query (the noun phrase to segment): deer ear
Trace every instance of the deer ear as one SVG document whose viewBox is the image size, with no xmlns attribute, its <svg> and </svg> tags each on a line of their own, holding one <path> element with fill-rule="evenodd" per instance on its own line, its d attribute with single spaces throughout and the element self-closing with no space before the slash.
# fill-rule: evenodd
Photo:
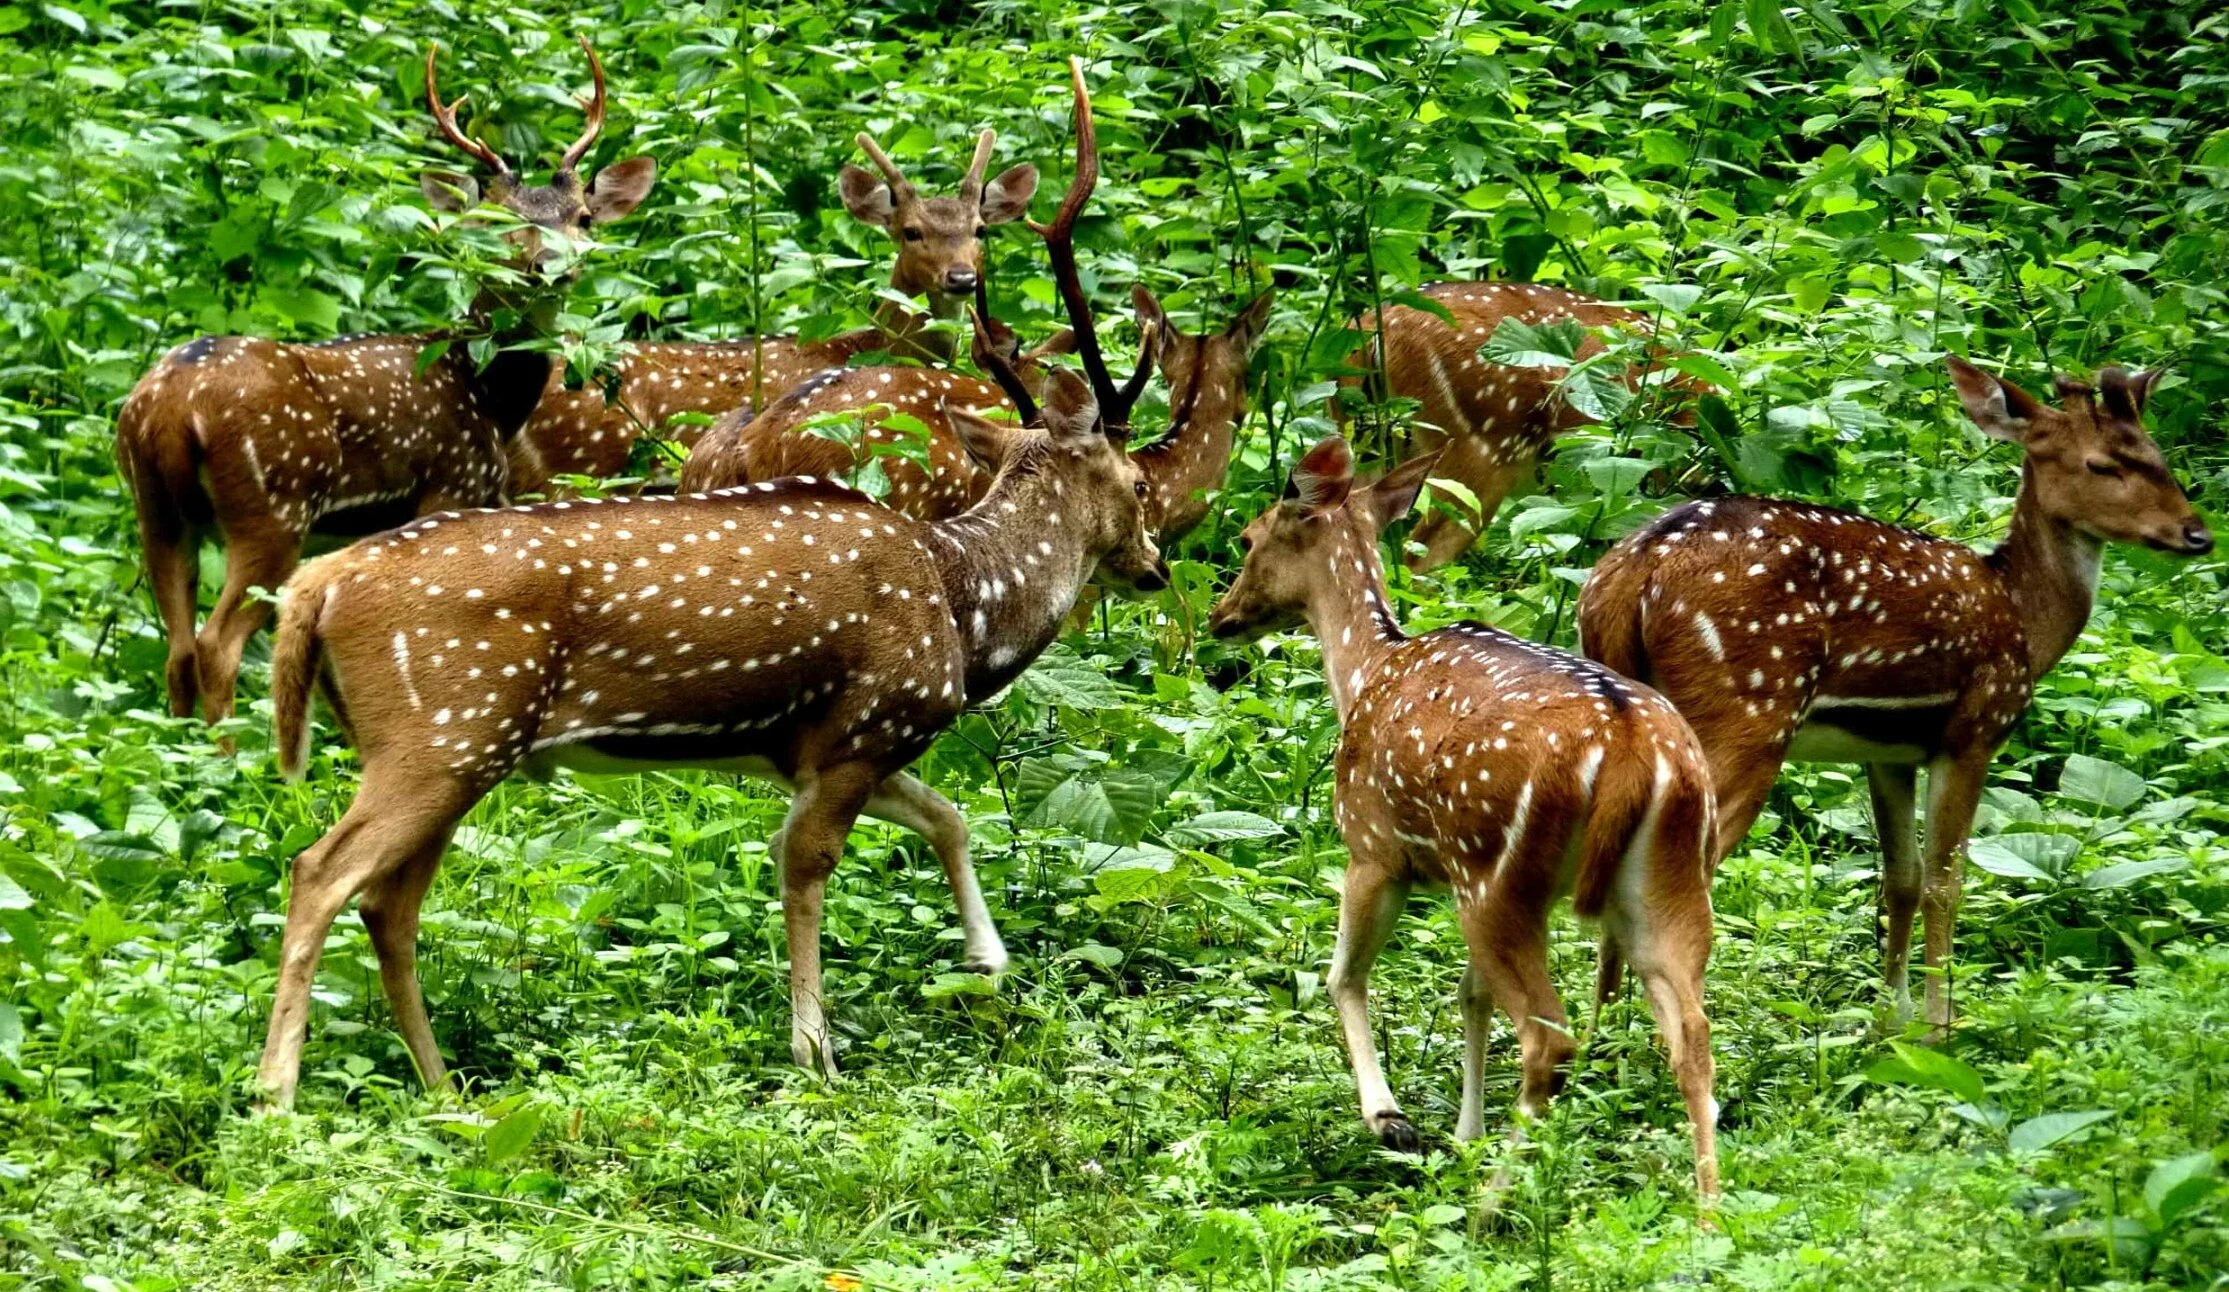
<svg viewBox="0 0 2229 1292">
<path fill-rule="evenodd" d="M 647 196 L 655 180 L 656 166 L 654 157 L 638 156 L 604 168 L 596 174 L 586 199 L 591 223 L 606 223 L 618 220 L 633 212 Z"/>
<path fill-rule="evenodd" d="M 1166 356 L 1176 334 L 1161 304 L 1149 289 L 1141 284 L 1133 286 L 1133 303 L 1140 335 L 1153 335 L 1157 354 Z"/>
<path fill-rule="evenodd" d="M 1035 166 L 1027 163 L 1010 168 L 994 178 L 984 189 L 979 204 L 980 219 L 985 225 L 1010 222 L 1025 216 L 1038 183 L 1038 173 Z"/>
<path fill-rule="evenodd" d="M 1011 440 L 1010 428 L 966 410 L 940 404 L 947 419 L 957 433 L 966 456 L 979 468 L 994 475 L 1002 468 Z"/>
<path fill-rule="evenodd" d="M 895 202 L 889 186 L 862 168 L 847 164 L 840 169 L 838 180 L 839 194 L 847 209 L 854 218 L 866 224 L 878 227 L 890 227 L 895 211 Z"/>
<path fill-rule="evenodd" d="M 1368 492 L 1370 509 L 1377 526 L 1381 531 L 1395 521 L 1407 515 L 1415 505 L 1418 496 L 1440 456 L 1437 452 L 1404 462 L 1371 486 Z"/>
<path fill-rule="evenodd" d="M 1353 459 L 1350 447 L 1342 437 L 1332 435 L 1314 445 L 1292 469 L 1284 497 L 1300 502 L 1308 511 L 1319 513 L 1334 509 L 1346 501 L 1353 485 Z"/>
<path fill-rule="evenodd" d="M 1073 372 L 1061 369 L 1054 372 L 1048 382 L 1042 399 L 1041 418 L 1044 427 L 1056 442 L 1075 443 L 1088 441 L 1097 435 L 1098 405 L 1089 384 Z"/>
<path fill-rule="evenodd" d="M 1950 375 L 1966 413 L 1978 428 L 1993 438 L 2015 442 L 2022 442 L 2042 410 L 2039 402 L 2015 385 L 1984 371 L 1952 354 L 1945 359 Z"/>
<path fill-rule="evenodd" d="M 1240 353 L 1250 355 L 1268 324 L 1275 297 L 1274 291 L 1265 291 L 1246 306 L 1225 330 L 1225 336 Z"/>
<path fill-rule="evenodd" d="M 437 211 L 454 214 L 470 210 L 480 203 L 480 185 L 474 177 L 456 172 L 435 170 L 422 172 L 420 179 L 421 191 L 431 207 Z"/>
<path fill-rule="evenodd" d="M 1071 328 L 1061 328 L 1022 356 L 1027 361 L 1039 361 L 1051 356 L 1074 354 L 1076 345 L 1075 334 Z"/>
<path fill-rule="evenodd" d="M 2155 388 L 2158 381 L 2164 374 L 2164 369 L 2155 368 L 2140 371 L 2131 375 L 2128 380 L 2128 388 L 2137 416 L 2141 417 L 2147 408 L 2151 391 Z"/>
</svg>

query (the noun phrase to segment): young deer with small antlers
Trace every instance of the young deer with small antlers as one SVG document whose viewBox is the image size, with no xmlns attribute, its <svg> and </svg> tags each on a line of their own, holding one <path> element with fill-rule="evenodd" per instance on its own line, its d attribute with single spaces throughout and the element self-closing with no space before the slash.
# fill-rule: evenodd
<svg viewBox="0 0 2229 1292">
<path fill-rule="evenodd" d="M 842 477 L 878 457 L 890 482 L 887 504 L 919 519 L 936 520 L 955 514 L 978 501 L 996 469 L 968 461 L 957 421 L 999 404 L 1004 393 L 997 385 L 946 371 L 905 366 L 824 370 L 754 418 L 733 413 L 699 442 L 682 474 L 683 490 L 708 490 L 796 474 Z M 1146 478 L 1157 538 L 1165 546 L 1193 529 L 1207 513 L 1209 494 L 1222 485 L 1245 404 L 1247 369 L 1272 301 L 1268 294 L 1258 297 L 1222 333 L 1185 334 L 1170 324 L 1158 301 L 1142 285 L 1132 291 L 1141 333 L 1156 337 L 1156 361 L 1171 387 L 1171 426 L 1165 435 L 1130 454 Z M 894 413 L 920 421 L 927 430 L 927 464 L 876 450 L 900 437 L 883 423 Z M 1074 341 L 1066 331 L 1010 361 L 1032 396 L 1042 387 L 1048 354 L 1068 352 Z M 858 412 L 860 435 L 849 445 L 807 429 L 814 418 L 852 410 Z M 1013 355 L 1010 332 L 990 322 L 987 342 Z M 979 348 L 977 365 L 990 368 Z"/>
<path fill-rule="evenodd" d="M 872 326 L 811 343 L 784 335 L 715 342 L 637 343 L 616 366 L 614 398 L 595 385 L 566 391 L 558 373 L 517 440 L 512 465 L 516 493 L 549 493 L 554 475 L 616 476 L 626 469 L 634 442 L 644 430 L 665 435 L 670 419 L 684 413 L 749 416 L 808 378 L 876 350 L 941 366 L 955 353 L 950 332 L 929 326 L 929 320 L 956 317 L 983 279 L 983 242 L 988 226 L 1024 218 L 1038 181 L 1034 165 L 1018 165 L 984 182 L 996 133 L 985 129 L 955 197 L 923 197 L 875 141 L 863 132 L 855 140 L 883 174 L 882 181 L 850 164 L 839 173 L 839 191 L 853 218 L 889 231 L 898 249 L 889 284 L 900 296 L 926 298 L 925 314 L 882 300 Z M 676 443 L 691 447 L 700 437 L 696 427 L 678 427 L 671 432 Z"/>
<path fill-rule="evenodd" d="M 1649 321 L 1638 312 L 1559 287 L 1505 282 L 1454 282 L 1427 286 L 1420 292 L 1448 310 L 1453 322 L 1404 304 L 1384 309 L 1382 329 L 1375 313 L 1354 321 L 1371 339 L 1347 361 L 1351 367 L 1371 369 L 1372 378 L 1350 378 L 1345 384 L 1376 384 L 1380 370 L 1389 395 L 1418 401 L 1407 452 L 1439 455 L 1435 475 L 1466 487 L 1478 502 L 1475 516 L 1466 501 L 1445 498 L 1433 489 L 1430 509 L 1408 537 L 1422 551 L 1409 560 L 1413 569 L 1429 570 L 1462 556 L 1486 529 L 1507 494 L 1531 478 L 1539 459 L 1559 436 L 1591 422 L 1557 392 L 1565 369 L 1508 366 L 1487 361 L 1478 352 L 1505 319 L 1536 325 L 1572 321 L 1587 327 L 1647 331 Z M 1577 352 L 1581 360 L 1602 352 L 1603 341 L 1589 334 Z"/>
<path fill-rule="evenodd" d="M 967 859 L 965 822 L 951 804 L 903 771 L 958 714 L 1010 684 L 1053 639 L 1084 581 L 1096 575 L 1145 590 L 1168 578 L 1146 525 L 1145 484 L 1122 450 L 1128 415 L 1149 369 L 1118 386 L 1107 371 L 1070 247 L 1074 224 L 1097 181 L 1096 149 L 1080 62 L 1073 63 L 1077 173 L 1052 225 L 1035 225 L 1051 256 L 1089 382 L 1065 372 L 1052 377 L 1036 430 L 966 422 L 978 455 L 1003 464 L 983 502 L 954 520 L 925 525 L 832 483 L 802 477 L 682 498 L 569 502 L 433 517 L 310 563 L 287 586 L 274 665 L 275 743 L 284 770 L 298 775 L 309 757 L 308 694 L 317 681 L 364 763 L 361 789 L 340 822 L 296 860 L 261 1083 L 282 1106 L 295 1090 L 312 978 L 331 921 L 357 892 L 398 1026 L 425 1081 L 439 1083 L 445 1070 L 415 980 L 419 907 L 457 821 L 512 770 L 708 767 L 771 779 L 794 792 L 787 820 L 769 845 L 781 868 L 796 1062 L 834 1071 L 818 955 L 823 889 L 861 812 L 920 831 L 941 858 L 961 913 L 968 964 L 995 973 L 1006 960 Z"/>
<path fill-rule="evenodd" d="M 1243 531 L 1244 567 L 1212 613 L 1211 632 L 1230 639 L 1304 622 L 1316 637 L 1342 731 L 1336 766 L 1335 815 L 1349 854 L 1329 986 L 1358 1085 L 1364 1122 L 1390 1147 L 1413 1151 L 1419 1138 L 1381 1075 L 1368 1015 L 1367 976 L 1415 882 L 1452 888 L 1470 955 L 1460 999 L 1466 1037 L 1458 1139 L 1483 1135 L 1483 1057 L 1492 1006 L 1511 1017 L 1523 1052 L 1519 1114 L 1537 1118 L 1557 1089 L 1574 1046 L 1547 964 L 1546 935 L 1551 906 L 1568 891 L 1580 916 L 1599 917 L 1642 975 L 1691 1119 L 1699 1196 L 1707 1206 L 1718 1192 L 1709 1025 L 1703 1010 L 1703 973 L 1712 935 L 1707 863 L 1714 809 L 1707 764 L 1692 733 L 1665 699 L 1594 664 L 1479 624 L 1458 624 L 1413 638 L 1403 635 L 1387 603 L 1377 546 L 1380 530 L 1409 511 L 1433 463 L 1427 457 L 1404 464 L 1374 486 L 1356 486 L 1346 441 L 1323 440 L 1295 466 L 1285 498 Z"/>
<path fill-rule="evenodd" d="M 1913 912 L 1925 906 L 1926 1019 L 1938 1033 L 1952 1021 L 1947 972 L 1961 887 L 1961 860 L 1991 758 L 2029 703 L 2036 683 L 2077 639 L 2093 606 L 2103 543 L 2122 540 L 2195 556 L 2214 545 L 2140 421 L 2155 375 L 2104 368 L 2094 388 L 2062 377 L 2057 409 L 1953 356 L 1948 371 L 1967 414 L 1987 435 L 2023 445 L 2025 462 L 2006 541 L 1992 554 L 1840 510 L 1763 498 L 1733 497 L 1683 504 L 1620 542 L 1596 566 L 1580 598 L 1579 627 L 1589 656 L 1660 689 L 1680 708 L 1708 750 L 1721 807 L 1713 867 L 1747 834 L 1785 759 L 1864 763 L 1881 847 L 1887 984 L 1899 1022 L 1911 1013 L 1907 966 Z M 1925 852 L 1915 834 L 1916 773 L 1928 768 Z M 1615 956 L 1607 956 L 1604 982 L 1615 981 Z"/>
<path fill-rule="evenodd" d="M 506 348 L 485 368 L 475 366 L 460 343 L 420 368 L 421 349 L 446 335 L 362 336 L 315 344 L 289 344 L 244 337 L 203 337 L 171 351 L 134 389 L 118 414 L 116 449 L 120 472 L 132 487 L 148 575 L 170 643 L 166 677 L 172 712 L 184 717 L 198 698 L 212 724 L 231 715 L 242 650 L 270 613 L 248 590 L 284 583 L 311 534 L 360 535 L 433 510 L 499 502 L 505 493 L 507 444 L 540 396 L 550 367 L 547 355 Z M 443 135 L 491 172 L 486 197 L 529 223 L 510 235 L 519 263 L 530 268 L 545 259 L 541 230 L 574 236 L 633 211 L 655 178 L 651 158 L 634 158 L 605 169 L 585 184 L 576 169 L 602 128 L 605 80 L 594 52 L 583 39 L 595 83 L 585 130 L 565 152 L 549 185 L 527 185 L 496 152 L 464 133 L 438 95 L 434 49 L 426 57 L 427 99 Z M 226 544 L 226 583 L 200 632 L 195 631 L 200 543 L 214 529 Z M 472 177 L 433 170 L 421 182 L 428 199 L 438 209 L 458 212 L 479 204 L 481 187 Z M 473 322 L 482 333 L 494 306 L 520 304 L 511 289 L 489 289 L 473 305 Z M 499 343 L 518 342 L 535 330 L 530 307 L 525 324 L 495 336 Z"/>
</svg>

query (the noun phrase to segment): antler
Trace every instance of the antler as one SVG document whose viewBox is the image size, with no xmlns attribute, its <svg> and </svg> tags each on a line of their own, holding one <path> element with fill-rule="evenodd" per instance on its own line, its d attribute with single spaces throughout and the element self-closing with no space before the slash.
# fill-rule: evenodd
<svg viewBox="0 0 2229 1292">
<path fill-rule="evenodd" d="M 585 36 L 576 36 L 577 40 L 586 54 L 592 71 L 593 81 L 592 97 L 585 103 L 586 123 L 583 134 L 563 153 L 558 170 L 560 174 L 571 173 L 600 134 L 604 123 L 606 100 L 603 70 L 595 51 Z"/>
<path fill-rule="evenodd" d="M 1075 335 L 1077 351 L 1093 388 L 1103 427 L 1123 427 L 1150 374 L 1150 343 L 1130 381 L 1118 388 L 1109 371 L 1096 334 L 1090 304 L 1080 284 L 1072 240 L 1075 221 L 1095 188 L 1098 175 L 1098 154 L 1081 58 L 1071 56 L 1070 67 L 1076 122 L 1076 170 L 1070 186 L 1050 226 L 1031 220 L 1029 225 L 1045 242 L 1055 278 Z"/>
<path fill-rule="evenodd" d="M 489 147 L 472 138 L 458 127 L 455 111 L 466 102 L 469 95 L 462 95 L 444 107 L 437 88 L 436 58 L 438 47 L 436 43 L 429 45 L 425 60 L 425 86 L 429 108 L 444 136 L 462 151 L 491 167 L 499 176 L 510 177 L 513 173 L 507 162 Z M 599 98 L 601 84 L 599 75 Z"/>
<path fill-rule="evenodd" d="M 869 157 L 884 177 L 890 189 L 893 201 L 903 201 L 914 193 L 913 187 L 893 161 L 883 151 L 874 139 L 864 131 L 855 136 L 855 142 Z"/>
<path fill-rule="evenodd" d="M 1014 404 L 1024 423 L 1033 425 L 1038 422 L 1039 408 L 1005 351 L 1013 341 L 1013 333 L 990 315 L 986 283 L 979 277 L 975 293 L 976 299 L 972 312 L 974 328 L 971 355 L 979 367 L 989 374 Z"/>
<path fill-rule="evenodd" d="M 984 174 L 995 143 L 995 131 L 986 128 L 978 137 L 974 156 L 959 191 L 959 200 L 969 203 L 979 202 L 981 196 Z"/>
</svg>

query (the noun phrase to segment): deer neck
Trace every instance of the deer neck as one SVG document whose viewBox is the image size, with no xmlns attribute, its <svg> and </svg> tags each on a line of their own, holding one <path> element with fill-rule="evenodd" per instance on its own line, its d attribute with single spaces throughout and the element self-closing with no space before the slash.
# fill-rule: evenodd
<svg viewBox="0 0 2229 1292">
<path fill-rule="evenodd" d="M 2005 541 L 1988 559 L 2005 580 L 2024 631 L 2031 679 L 2039 678 L 2053 667 L 2079 637 L 2094 607 L 2103 542 L 2045 514 L 2039 499 L 2033 466 L 2024 466 L 2022 482 Z"/>
<path fill-rule="evenodd" d="M 1195 372 L 1191 385 L 1172 397 L 1170 430 L 1163 438 L 1131 455 L 1150 486 L 1161 516 L 1159 531 L 1164 540 L 1183 535 L 1205 518 L 1207 503 L 1199 494 L 1220 484 L 1227 470 L 1244 407 L 1228 381 Z"/>
<path fill-rule="evenodd" d="M 1013 681 L 1056 638 L 1100 556 L 1060 515 L 1070 501 L 1041 458 L 1034 453 L 1001 471 L 986 496 L 966 513 L 932 525 L 930 550 L 940 572 L 946 599 L 963 648 L 966 697 L 970 705 L 988 698 Z"/>
<path fill-rule="evenodd" d="M 1331 547 L 1326 574 L 1316 582 L 1303 615 L 1321 644 L 1321 657 L 1337 712 L 1344 725 L 1358 696 L 1388 650 L 1405 639 L 1386 598 L 1384 574 L 1376 544 L 1364 538 L 1357 527 L 1345 528 Z"/>
</svg>

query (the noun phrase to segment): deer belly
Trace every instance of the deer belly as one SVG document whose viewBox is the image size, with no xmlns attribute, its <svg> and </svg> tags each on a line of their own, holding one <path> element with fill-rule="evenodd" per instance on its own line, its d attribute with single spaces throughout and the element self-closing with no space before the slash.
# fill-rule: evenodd
<svg viewBox="0 0 2229 1292">
<path fill-rule="evenodd" d="M 1875 697 L 1816 696 L 1803 724 L 1790 741 L 1787 757 L 1795 761 L 1922 764 L 1938 751 L 1957 696 L 1953 694 Z"/>
<path fill-rule="evenodd" d="M 731 773 L 766 780 L 791 788 L 790 780 L 768 756 L 736 754 L 733 742 L 676 736 L 641 735 L 609 737 L 551 745 L 528 756 L 529 772 L 540 776 L 560 767 L 579 773 L 617 775 L 687 768 Z"/>
</svg>

